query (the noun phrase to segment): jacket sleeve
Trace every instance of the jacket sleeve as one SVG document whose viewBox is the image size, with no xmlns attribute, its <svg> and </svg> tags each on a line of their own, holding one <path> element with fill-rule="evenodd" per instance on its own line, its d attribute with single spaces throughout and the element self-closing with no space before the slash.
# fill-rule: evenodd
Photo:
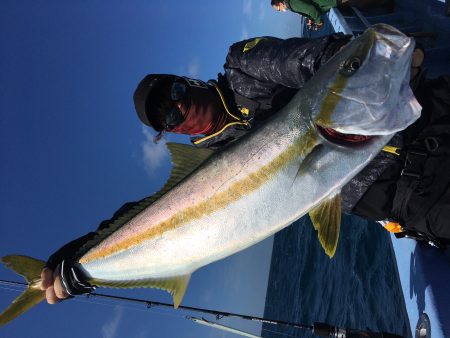
<svg viewBox="0 0 450 338">
<path fill-rule="evenodd" d="M 310 19 L 314 20 L 316 23 L 320 23 L 322 21 L 321 18 L 322 12 L 316 7 L 314 3 L 301 0 L 290 0 L 289 3 L 290 6 L 292 11 L 307 17 Z"/>
<path fill-rule="evenodd" d="M 314 39 L 300 38 L 281 39 L 272 37 L 265 37 L 246 40 L 233 44 L 229 50 L 224 67 L 227 79 L 232 90 L 248 98 L 267 96 L 279 86 L 294 88 L 302 88 L 315 72 L 344 45 L 350 41 L 351 36 L 340 34 L 331 35 Z"/>
<path fill-rule="evenodd" d="M 81 247 L 88 241 L 94 238 L 97 234 L 97 232 L 89 232 L 89 233 L 64 245 L 50 256 L 47 261 L 46 266 L 53 270 L 64 260 L 74 260 L 80 257 L 76 256 Z M 129 210 L 140 202 L 128 202 L 118 209 L 110 220 L 105 220 L 100 223 L 96 231 L 106 228 L 112 221 L 121 215 Z"/>
</svg>

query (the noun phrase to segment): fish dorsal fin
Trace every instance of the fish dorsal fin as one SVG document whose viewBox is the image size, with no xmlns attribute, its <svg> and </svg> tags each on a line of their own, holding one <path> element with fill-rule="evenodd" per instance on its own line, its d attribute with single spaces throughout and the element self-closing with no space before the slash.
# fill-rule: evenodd
<svg viewBox="0 0 450 338">
<path fill-rule="evenodd" d="M 151 196 L 143 200 L 144 208 L 150 205 L 166 193 L 196 169 L 215 152 L 213 150 L 205 148 L 198 148 L 190 145 L 178 143 L 166 143 L 167 147 L 171 155 L 172 169 L 170 177 L 162 188 L 157 192 Z"/>
<path fill-rule="evenodd" d="M 168 278 L 156 279 L 148 279 L 129 281 L 106 281 L 97 279 L 93 279 L 89 282 L 95 285 L 100 287 L 117 288 L 152 288 L 161 289 L 167 291 L 172 295 L 173 299 L 174 307 L 177 308 L 180 304 L 183 298 L 187 288 L 191 275 L 190 273 L 186 275 Z"/>
<path fill-rule="evenodd" d="M 336 194 L 327 199 L 314 209 L 310 210 L 309 215 L 314 226 L 318 234 L 318 238 L 326 254 L 331 258 L 334 256 L 338 244 L 341 220 L 341 200 L 339 194 Z"/>
<path fill-rule="evenodd" d="M 163 195 L 196 169 L 215 152 L 213 150 L 206 148 L 198 148 L 190 145 L 178 143 L 166 143 L 171 155 L 173 165 L 171 175 L 166 183 L 161 190 L 157 192 L 154 196 L 159 194 Z"/>
<path fill-rule="evenodd" d="M 197 168 L 215 152 L 213 150 L 205 148 L 198 148 L 190 145 L 178 143 L 167 143 L 168 149 L 171 155 L 172 169 L 170 177 L 162 188 L 154 194 L 148 197 L 143 199 L 122 213 L 115 215 L 109 222 L 109 224 L 103 225 L 102 229 L 98 230 L 94 238 L 86 242 L 76 253 L 76 257 L 80 257 L 84 254 L 91 248 L 106 238 L 112 233 L 121 227 L 157 200 L 180 182 Z"/>
</svg>

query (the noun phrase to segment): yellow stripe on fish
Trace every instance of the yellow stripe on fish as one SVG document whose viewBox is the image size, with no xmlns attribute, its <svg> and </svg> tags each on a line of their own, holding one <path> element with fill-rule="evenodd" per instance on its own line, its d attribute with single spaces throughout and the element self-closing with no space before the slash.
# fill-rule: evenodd
<svg viewBox="0 0 450 338">
<path fill-rule="evenodd" d="M 272 176 L 283 168 L 288 163 L 295 158 L 309 153 L 317 143 L 317 137 L 315 131 L 310 129 L 307 134 L 299 138 L 280 155 L 254 173 L 250 173 L 247 177 L 233 184 L 226 190 L 218 193 L 206 201 L 203 201 L 194 206 L 188 207 L 162 222 L 145 231 L 123 239 L 106 247 L 98 248 L 84 255 L 80 260 L 80 264 L 86 264 L 93 261 L 107 257 L 136 246 L 167 231 L 174 230 L 184 224 L 211 214 L 216 211 L 226 208 L 230 204 L 237 200 L 261 187 Z"/>
</svg>

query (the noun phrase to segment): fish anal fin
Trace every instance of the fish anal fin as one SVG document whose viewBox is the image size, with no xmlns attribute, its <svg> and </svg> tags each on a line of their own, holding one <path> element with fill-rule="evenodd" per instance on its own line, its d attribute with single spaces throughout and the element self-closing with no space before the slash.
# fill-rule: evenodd
<svg viewBox="0 0 450 338">
<path fill-rule="evenodd" d="M 180 305 L 186 291 L 191 275 L 186 275 L 188 276 L 183 276 L 174 280 L 174 287 L 172 292 L 171 293 L 173 298 L 174 308 L 178 308 L 179 304 Z"/>
<path fill-rule="evenodd" d="M 341 220 L 341 200 L 339 194 L 336 194 L 327 199 L 314 209 L 310 210 L 309 215 L 314 227 L 318 234 L 318 239 L 326 253 L 331 259 L 334 255 L 338 244 Z"/>
<path fill-rule="evenodd" d="M 41 290 L 37 287 L 40 281 L 40 274 L 45 265 L 44 261 L 25 256 L 11 255 L 3 257 L 0 259 L 6 266 L 24 277 L 28 283 L 28 288 L 18 297 L 13 301 L 9 307 L 0 314 L 0 327 L 14 319 L 38 303 L 45 299 L 45 291 Z"/>
<path fill-rule="evenodd" d="M 100 287 L 119 288 L 153 288 L 165 290 L 171 294 L 173 298 L 174 307 L 177 308 L 180 304 L 186 291 L 191 275 L 190 273 L 186 275 L 167 278 L 155 279 L 148 279 L 124 281 L 110 281 L 97 279 L 93 279 L 89 282 L 92 284 Z"/>
</svg>

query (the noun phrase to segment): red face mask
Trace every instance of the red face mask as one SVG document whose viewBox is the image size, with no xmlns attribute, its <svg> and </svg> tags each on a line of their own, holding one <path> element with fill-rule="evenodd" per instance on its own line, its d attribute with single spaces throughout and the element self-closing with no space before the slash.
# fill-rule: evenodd
<svg viewBox="0 0 450 338">
<path fill-rule="evenodd" d="M 227 122 L 227 114 L 223 105 L 214 89 L 207 86 L 204 82 L 187 78 L 183 78 L 183 83 L 187 86 L 185 94 L 183 98 L 175 102 L 183 115 L 184 121 L 168 131 L 170 132 L 193 135 L 203 134 L 207 135 L 219 131 Z"/>
</svg>

